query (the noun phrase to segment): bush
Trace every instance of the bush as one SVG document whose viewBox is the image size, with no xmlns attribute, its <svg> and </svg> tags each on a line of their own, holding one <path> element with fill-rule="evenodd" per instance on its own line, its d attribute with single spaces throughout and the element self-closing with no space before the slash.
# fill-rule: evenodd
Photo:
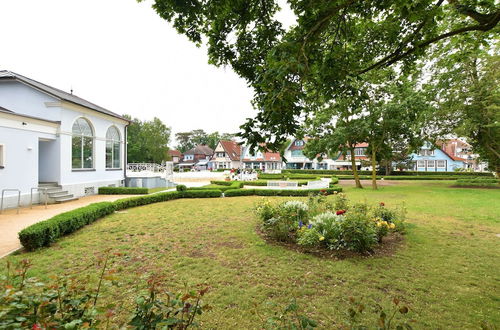
<svg viewBox="0 0 500 330">
<path fill-rule="evenodd" d="M 210 181 L 211 184 L 220 185 L 229 186 L 235 181 L 223 181 L 214 180 Z"/>
<path fill-rule="evenodd" d="M 187 189 L 189 190 L 219 190 L 223 192 L 230 189 L 240 189 L 242 188 L 244 184 L 243 182 L 235 181 L 229 181 L 230 185 L 224 185 L 212 184 L 207 186 L 199 187 L 193 187 Z"/>
<path fill-rule="evenodd" d="M 59 238 L 74 232 L 84 226 L 93 222 L 98 219 L 110 214 L 117 210 L 171 200 L 181 198 L 209 198 L 220 197 L 223 193 L 219 190 L 188 191 L 174 191 L 121 199 L 114 202 L 106 202 L 96 203 L 77 209 L 57 215 L 47 220 L 41 221 L 26 228 L 19 232 L 19 238 L 23 246 L 28 250 L 32 250 L 46 246 L 48 246 Z"/>
<path fill-rule="evenodd" d="M 333 176 L 332 175 L 330 184 L 332 185 L 337 184 L 339 183 L 339 179 L 337 177 Z"/>
<path fill-rule="evenodd" d="M 431 172 L 409 171 L 393 171 L 390 175 L 399 176 L 432 176 L 436 175 L 441 176 L 449 176 L 472 177 L 493 177 L 493 174 L 489 172 Z M 282 171 L 283 174 L 292 173 L 296 173 L 320 175 L 353 175 L 352 170 L 301 170 L 287 169 Z M 358 171 L 358 174 L 361 175 L 367 176 L 371 175 L 371 171 Z M 385 170 L 377 171 L 377 175 L 385 175 Z"/>
<path fill-rule="evenodd" d="M 177 191 L 186 191 L 187 189 L 188 188 L 184 185 L 177 185 L 176 188 Z"/>
<path fill-rule="evenodd" d="M 91 223 L 98 219 L 115 211 L 115 205 L 110 202 L 96 203 L 57 215 L 47 220 L 36 223 L 20 231 L 18 235 L 22 245 L 29 250 L 33 250 L 44 246 L 48 246 L 60 237 L 71 233 L 86 225 Z"/>
<path fill-rule="evenodd" d="M 262 173 L 258 175 L 258 178 L 264 180 L 275 180 L 284 179 L 285 177 L 285 175 L 284 174 Z"/>
<path fill-rule="evenodd" d="M 272 206 L 269 202 L 265 201 L 257 206 L 256 211 L 262 223 L 262 227 L 269 236 L 277 240 L 295 240 L 297 244 L 310 247 L 321 247 L 333 250 L 349 250 L 362 253 L 372 251 L 377 244 L 382 242 L 382 238 L 392 231 L 404 231 L 405 209 L 403 208 L 394 210 L 386 209 L 383 203 L 375 207 L 371 207 L 366 203 L 349 204 L 344 194 L 338 194 L 332 204 L 323 196 L 310 196 L 306 204 L 299 201 L 290 201 L 282 203 L 277 206 Z"/>
<path fill-rule="evenodd" d="M 98 194 L 106 195 L 129 194 L 148 194 L 148 188 L 132 187 L 99 187 L 98 190 Z"/>
<path fill-rule="evenodd" d="M 472 178 L 470 179 L 462 179 L 456 180 L 455 185 L 455 186 L 462 187 L 469 187 L 490 188 L 500 188 L 500 180 L 493 178 Z"/>
</svg>

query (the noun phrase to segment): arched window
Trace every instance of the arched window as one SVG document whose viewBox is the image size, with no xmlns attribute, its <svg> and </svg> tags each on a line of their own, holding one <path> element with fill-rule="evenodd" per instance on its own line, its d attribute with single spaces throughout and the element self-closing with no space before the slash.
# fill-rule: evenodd
<svg viewBox="0 0 500 330">
<path fill-rule="evenodd" d="M 92 169 L 94 166 L 94 160 L 93 162 L 94 154 L 94 136 L 92 128 L 89 121 L 84 118 L 78 118 L 73 125 L 72 130 L 72 169 Z"/>
<path fill-rule="evenodd" d="M 119 169 L 121 166 L 121 160 L 120 153 L 121 149 L 120 134 L 118 130 L 115 126 L 111 126 L 107 131 L 106 136 L 106 168 L 111 169 Z"/>
</svg>

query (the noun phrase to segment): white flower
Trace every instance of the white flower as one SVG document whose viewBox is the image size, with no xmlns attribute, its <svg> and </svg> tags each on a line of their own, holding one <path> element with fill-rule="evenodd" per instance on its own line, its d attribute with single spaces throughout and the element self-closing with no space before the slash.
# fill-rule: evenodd
<svg viewBox="0 0 500 330">
<path fill-rule="evenodd" d="M 288 209 L 297 210 L 308 211 L 309 208 L 307 204 L 303 202 L 299 201 L 292 200 L 292 201 L 285 202 L 282 206 L 283 208 Z"/>
</svg>

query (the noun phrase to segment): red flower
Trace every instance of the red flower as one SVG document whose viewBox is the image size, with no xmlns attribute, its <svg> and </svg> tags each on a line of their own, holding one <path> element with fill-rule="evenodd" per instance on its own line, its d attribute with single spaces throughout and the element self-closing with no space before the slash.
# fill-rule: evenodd
<svg viewBox="0 0 500 330">
<path fill-rule="evenodd" d="M 32 329 L 33 330 L 42 330 L 42 328 L 37 324 L 33 324 Z"/>
<path fill-rule="evenodd" d="M 381 207 L 385 206 L 385 203 L 384 202 L 380 202 L 380 206 L 383 206 Z"/>
<path fill-rule="evenodd" d="M 338 210 L 337 212 L 336 210 L 336 215 L 341 215 L 347 212 L 345 211 L 347 210 Z"/>
</svg>

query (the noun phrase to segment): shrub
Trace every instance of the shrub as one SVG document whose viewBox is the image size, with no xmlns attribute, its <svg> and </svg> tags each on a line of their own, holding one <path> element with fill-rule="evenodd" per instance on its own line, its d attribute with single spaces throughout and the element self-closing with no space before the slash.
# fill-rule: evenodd
<svg viewBox="0 0 500 330">
<path fill-rule="evenodd" d="M 130 187 L 99 187 L 98 192 L 98 194 L 108 195 L 125 194 L 148 194 L 148 188 Z"/>
<path fill-rule="evenodd" d="M 340 193 L 335 195 L 333 203 L 334 210 L 347 210 L 348 208 L 348 201 L 347 197 L 344 193 Z"/>
<path fill-rule="evenodd" d="M 258 175 L 258 178 L 264 180 L 277 180 L 285 178 L 285 175 L 283 174 L 275 173 L 277 174 L 271 173 L 262 173 Z"/>
<path fill-rule="evenodd" d="M 500 180 L 493 178 L 473 178 L 469 179 L 460 179 L 455 182 L 455 186 L 462 187 L 469 187 L 490 188 L 500 188 Z"/>
<path fill-rule="evenodd" d="M 346 212 L 345 221 L 339 221 L 339 232 L 340 234 L 336 242 L 332 243 L 331 248 L 340 249 L 345 249 L 358 252 L 364 252 L 372 250 L 379 240 L 377 234 L 376 229 L 372 222 L 365 214 L 357 212 Z"/>
<path fill-rule="evenodd" d="M 71 233 L 96 220 L 115 211 L 115 205 L 109 202 L 96 203 L 57 215 L 47 220 L 36 223 L 20 231 L 19 236 L 21 243 L 26 249 L 31 250 L 50 245 L 58 238 Z"/>
<path fill-rule="evenodd" d="M 212 184 L 219 185 L 230 186 L 232 183 L 232 181 L 225 181 L 213 180 L 209 182 Z"/>
<path fill-rule="evenodd" d="M 183 191 L 179 192 L 180 197 L 183 198 L 211 198 L 220 197 L 222 196 L 222 192 L 223 191 L 214 189 L 212 190 L 191 190 Z"/>
<path fill-rule="evenodd" d="M 334 185 L 339 183 L 339 179 L 337 177 L 333 176 L 332 175 L 330 185 Z"/>
<path fill-rule="evenodd" d="M 225 191 L 224 194 L 225 197 L 230 197 L 245 196 L 249 196 L 256 195 L 256 190 L 254 189 L 231 189 Z"/>
<path fill-rule="evenodd" d="M 339 222 L 344 220 L 344 216 L 333 213 L 329 211 L 315 216 L 310 222 L 310 226 L 306 227 L 303 225 L 299 232 L 298 244 L 309 246 L 322 244 L 332 249 L 336 247 L 337 242 L 340 236 L 340 231 Z"/>
<path fill-rule="evenodd" d="M 184 185 L 177 185 L 176 188 L 177 191 L 186 191 L 187 189 L 188 188 Z"/>
<path fill-rule="evenodd" d="M 162 202 L 175 199 L 181 198 L 180 192 L 174 191 L 169 191 L 171 192 L 166 192 L 153 194 L 145 196 L 132 197 L 128 198 L 120 199 L 114 202 L 115 208 L 116 210 L 120 210 L 138 206 L 146 205 L 148 204 Z"/>
<path fill-rule="evenodd" d="M 390 175 L 401 176 L 431 176 L 435 175 L 444 176 L 476 177 L 493 177 L 493 174 L 489 172 L 431 172 L 409 171 L 393 171 Z M 292 173 L 310 174 L 319 175 L 353 175 L 352 170 L 302 170 L 286 169 L 281 171 L 283 174 Z M 358 171 L 358 175 L 371 176 L 371 171 Z M 382 171 L 377 171 L 377 175 L 385 175 L 385 170 L 380 170 Z"/>
</svg>

